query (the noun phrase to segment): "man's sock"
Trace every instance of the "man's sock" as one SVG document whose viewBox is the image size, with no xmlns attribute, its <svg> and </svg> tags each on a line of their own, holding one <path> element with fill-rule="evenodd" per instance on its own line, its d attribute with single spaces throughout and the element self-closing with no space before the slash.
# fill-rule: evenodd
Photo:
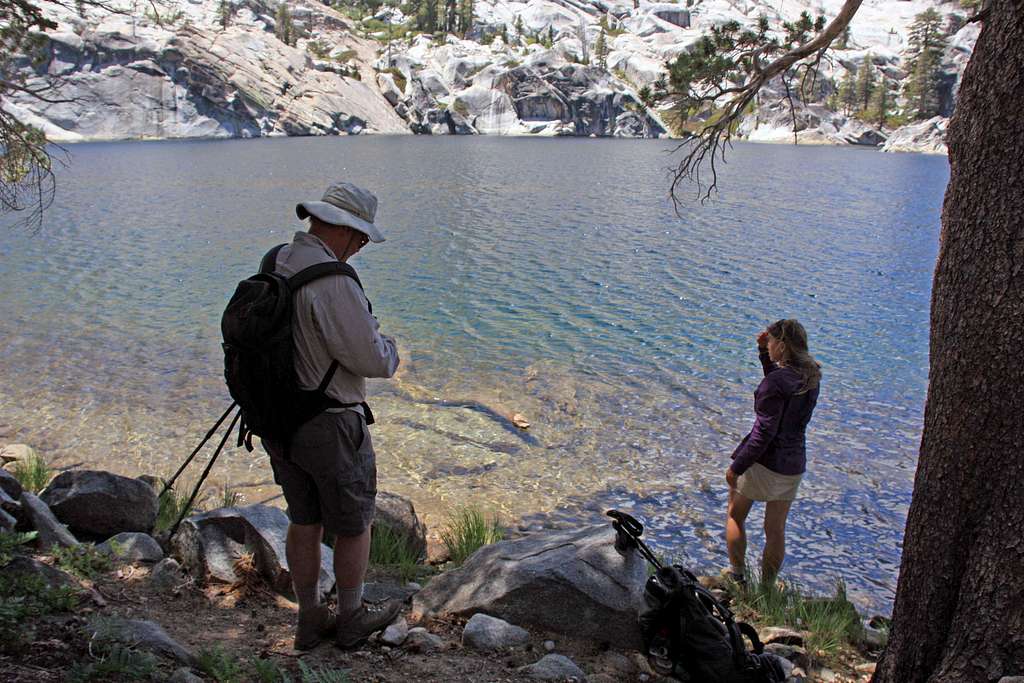
<svg viewBox="0 0 1024 683">
<path fill-rule="evenodd" d="M 338 615 L 350 615 L 359 609 L 362 605 L 363 583 L 360 583 L 356 588 L 338 588 L 337 593 Z"/>
</svg>

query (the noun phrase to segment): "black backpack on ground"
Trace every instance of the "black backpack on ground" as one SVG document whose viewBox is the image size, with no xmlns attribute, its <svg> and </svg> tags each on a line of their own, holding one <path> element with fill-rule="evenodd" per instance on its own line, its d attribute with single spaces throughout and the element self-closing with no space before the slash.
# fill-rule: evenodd
<svg viewBox="0 0 1024 683">
<path fill-rule="evenodd" d="M 614 519 L 613 526 L 617 532 L 616 547 L 621 553 L 635 550 L 655 568 L 655 573 L 648 578 L 644 591 L 645 608 L 639 615 L 639 624 L 645 652 L 657 673 L 696 683 L 781 683 L 787 678 L 776 656 L 763 653 L 763 647 L 754 628 L 748 624 L 735 621 L 732 612 L 699 583 L 695 575 L 678 565 L 664 566 L 641 539 L 643 525 L 626 513 L 612 510 L 606 514 Z M 750 639 L 754 651 L 748 653 L 743 638 L 744 634 Z"/>
<path fill-rule="evenodd" d="M 340 363 L 333 360 L 316 390 L 304 390 L 300 388 L 294 365 L 292 324 L 294 295 L 301 287 L 319 278 L 339 274 L 352 278 L 362 288 L 355 270 L 348 264 L 336 261 L 313 265 L 287 278 L 274 272 L 277 255 L 284 244 L 275 247 L 264 256 L 258 273 L 240 282 L 226 308 L 221 320 L 225 366 L 225 377 L 230 394 L 242 411 L 238 441 L 252 451 L 251 436 L 255 435 L 287 447 L 291 437 L 300 426 L 328 408 L 363 405 L 368 425 L 374 421 L 366 404 L 346 404 L 327 397 L 325 393 Z"/>
<path fill-rule="evenodd" d="M 659 672 L 673 675 L 681 680 L 705 683 L 774 683 L 785 681 L 785 673 L 773 654 L 766 654 L 754 628 L 748 624 L 735 621 L 733 614 L 699 583 L 694 575 L 678 565 L 661 567 L 645 584 L 644 598 L 647 608 L 638 616 L 645 648 Z M 748 652 L 743 639 L 745 634 L 753 645 L 753 652 Z"/>
</svg>

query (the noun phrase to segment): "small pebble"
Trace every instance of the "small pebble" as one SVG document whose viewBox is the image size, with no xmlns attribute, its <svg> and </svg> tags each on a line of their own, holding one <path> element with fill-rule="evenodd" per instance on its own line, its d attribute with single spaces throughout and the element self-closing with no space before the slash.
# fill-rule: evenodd
<svg viewBox="0 0 1024 683">
<path fill-rule="evenodd" d="M 553 652 L 555 649 L 555 644 L 553 640 L 548 640 L 544 642 L 544 649 L 548 652 Z"/>
</svg>

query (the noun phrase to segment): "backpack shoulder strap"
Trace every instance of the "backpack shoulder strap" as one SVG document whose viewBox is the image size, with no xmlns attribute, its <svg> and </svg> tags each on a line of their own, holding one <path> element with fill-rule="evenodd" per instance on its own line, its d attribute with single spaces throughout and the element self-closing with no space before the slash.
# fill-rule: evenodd
<svg viewBox="0 0 1024 683">
<path fill-rule="evenodd" d="M 286 242 L 281 244 L 277 245 L 265 254 L 260 263 L 259 273 L 264 274 L 273 273 L 276 267 L 276 261 L 278 254 L 283 247 L 286 246 Z"/>
<path fill-rule="evenodd" d="M 348 264 L 337 261 L 333 261 L 312 265 L 287 278 L 289 289 L 293 292 L 315 280 L 329 275 L 338 274 L 352 278 L 362 290 L 361 282 L 354 268 Z"/>
</svg>

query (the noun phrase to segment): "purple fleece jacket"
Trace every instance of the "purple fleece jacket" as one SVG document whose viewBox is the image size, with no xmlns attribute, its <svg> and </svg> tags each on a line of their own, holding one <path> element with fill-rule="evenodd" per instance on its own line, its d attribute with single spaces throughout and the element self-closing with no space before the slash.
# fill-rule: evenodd
<svg viewBox="0 0 1024 683">
<path fill-rule="evenodd" d="M 780 367 L 771 361 L 767 350 L 762 350 L 759 355 L 765 375 L 754 394 L 756 419 L 753 428 L 732 454 L 731 469 L 737 474 L 742 474 L 756 462 L 779 474 L 794 475 L 804 473 L 806 466 L 805 429 L 815 408 L 819 392 L 817 387 L 802 394 L 798 393 L 802 384 L 802 377 L 796 370 L 786 367 Z"/>
</svg>

